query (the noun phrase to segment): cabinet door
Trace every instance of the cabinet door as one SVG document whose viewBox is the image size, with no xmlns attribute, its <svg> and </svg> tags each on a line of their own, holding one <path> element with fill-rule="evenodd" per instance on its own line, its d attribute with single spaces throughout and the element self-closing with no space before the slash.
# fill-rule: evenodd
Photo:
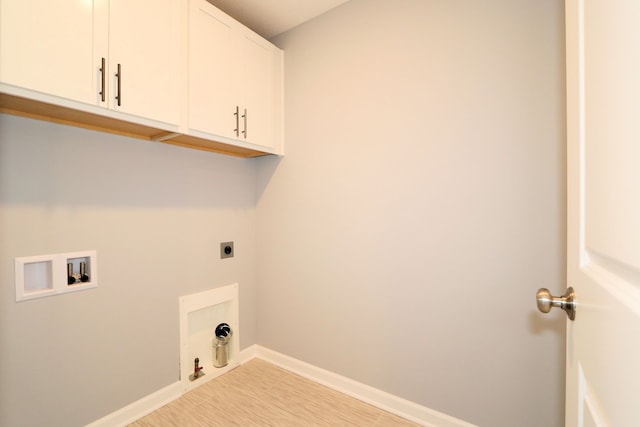
<svg viewBox="0 0 640 427">
<path fill-rule="evenodd" d="M 109 9 L 109 83 L 110 89 L 109 106 L 116 110 L 162 122 L 177 125 L 180 121 L 180 66 L 181 56 L 180 33 L 180 0 L 110 0 Z M 118 76 L 118 65 L 121 71 Z"/>
<path fill-rule="evenodd" d="M 189 32 L 189 129 L 230 138 L 237 138 L 236 124 L 241 118 L 235 116 L 236 106 L 240 108 L 238 97 L 234 95 L 232 70 L 234 66 L 234 47 L 233 42 L 235 22 L 204 0 L 190 0 Z"/>
<path fill-rule="evenodd" d="M 276 114 L 275 109 L 275 71 L 277 48 L 251 31 L 245 30 L 239 38 L 239 49 L 242 59 L 238 74 L 237 86 L 241 97 L 242 113 L 246 110 L 247 117 L 241 119 L 241 139 L 251 143 L 267 147 L 274 147 L 274 131 Z"/>
<path fill-rule="evenodd" d="M 92 1 L 80 0 L 0 0 L 0 82 L 81 102 L 96 103 L 98 95 L 97 82 L 99 74 L 99 64 L 94 64 L 92 55 L 94 23 L 93 18 L 94 6 Z"/>
</svg>

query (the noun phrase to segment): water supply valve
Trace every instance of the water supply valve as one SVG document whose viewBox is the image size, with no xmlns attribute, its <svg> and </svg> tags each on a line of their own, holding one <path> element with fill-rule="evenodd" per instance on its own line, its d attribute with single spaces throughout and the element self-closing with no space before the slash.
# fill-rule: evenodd
<svg viewBox="0 0 640 427">
<path fill-rule="evenodd" d="M 194 372 L 189 377 L 190 381 L 193 381 L 205 375 L 206 374 L 202 371 L 203 367 L 199 365 L 199 359 L 197 356 L 194 360 Z"/>
</svg>

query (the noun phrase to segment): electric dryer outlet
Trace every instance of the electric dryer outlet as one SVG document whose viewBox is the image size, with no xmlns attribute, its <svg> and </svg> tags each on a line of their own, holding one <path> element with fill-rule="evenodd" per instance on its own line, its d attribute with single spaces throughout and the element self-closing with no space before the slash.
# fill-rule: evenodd
<svg viewBox="0 0 640 427">
<path fill-rule="evenodd" d="M 221 259 L 228 258 L 230 258 L 234 256 L 234 243 L 235 242 L 232 241 L 228 242 L 222 242 L 220 245 L 220 255 Z"/>
</svg>

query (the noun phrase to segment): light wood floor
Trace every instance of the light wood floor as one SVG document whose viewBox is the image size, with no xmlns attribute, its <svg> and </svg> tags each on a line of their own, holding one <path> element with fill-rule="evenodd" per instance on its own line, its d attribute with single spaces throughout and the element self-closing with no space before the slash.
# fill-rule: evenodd
<svg viewBox="0 0 640 427">
<path fill-rule="evenodd" d="M 244 427 L 259 426 L 339 426 L 406 427 L 418 425 L 277 367 L 259 359 L 254 359 L 231 371 L 204 384 L 171 403 L 135 422 L 130 427 L 179 427 L 240 426 Z"/>
</svg>

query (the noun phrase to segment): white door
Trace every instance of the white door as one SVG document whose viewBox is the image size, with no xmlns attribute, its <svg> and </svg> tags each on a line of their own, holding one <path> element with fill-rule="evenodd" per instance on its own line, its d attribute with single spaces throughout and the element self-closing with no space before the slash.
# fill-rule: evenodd
<svg viewBox="0 0 640 427">
<path fill-rule="evenodd" d="M 575 289 L 577 304 L 576 320 L 567 322 L 566 375 L 566 426 L 640 426 L 640 0 L 566 0 L 568 168 L 568 283 Z"/>
</svg>

